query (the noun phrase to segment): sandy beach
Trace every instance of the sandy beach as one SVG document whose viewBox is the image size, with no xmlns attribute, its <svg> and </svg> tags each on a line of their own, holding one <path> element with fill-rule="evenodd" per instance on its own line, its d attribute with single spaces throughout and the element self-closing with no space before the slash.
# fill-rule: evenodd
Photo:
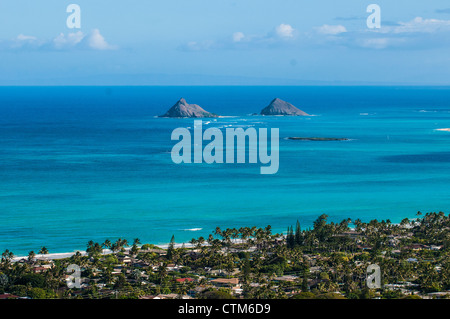
<svg viewBox="0 0 450 319">
<path fill-rule="evenodd" d="M 36 254 L 35 259 L 48 260 L 55 260 L 60 259 L 69 258 L 74 255 L 78 252 L 83 256 L 87 256 L 87 252 L 78 250 L 78 251 L 62 253 L 39 254 Z M 175 248 L 180 248 L 184 245 L 187 248 L 192 248 L 193 246 L 192 244 L 188 243 L 181 243 L 179 244 L 175 244 Z M 12 260 L 13 262 L 17 262 L 23 259 L 27 259 L 29 257 L 27 256 L 15 256 Z M 109 249 L 105 249 L 102 251 L 102 255 L 106 255 L 114 253 Z M 164 244 L 162 245 L 153 245 L 156 247 L 163 249 L 167 249 L 169 245 L 170 244 Z M 131 248 L 127 247 L 129 248 L 125 248 L 125 251 L 129 251 Z"/>
</svg>

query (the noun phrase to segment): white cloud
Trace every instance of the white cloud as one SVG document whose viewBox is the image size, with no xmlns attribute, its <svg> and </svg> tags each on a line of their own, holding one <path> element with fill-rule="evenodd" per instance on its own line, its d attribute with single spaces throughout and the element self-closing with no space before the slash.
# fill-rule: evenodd
<svg viewBox="0 0 450 319">
<path fill-rule="evenodd" d="M 358 44 L 362 47 L 364 48 L 381 49 L 388 47 L 390 40 L 391 39 L 385 38 L 365 38 L 367 39 L 362 39 L 358 40 Z"/>
<path fill-rule="evenodd" d="M 427 19 L 421 17 L 417 17 L 409 21 L 385 24 L 382 23 L 381 29 L 373 29 L 363 28 L 353 31 L 348 31 L 344 25 L 324 25 L 314 28 L 315 34 L 311 33 L 309 37 L 310 43 L 315 43 L 322 46 L 330 46 L 335 45 L 379 50 L 384 49 L 427 49 L 437 47 L 448 47 L 450 43 L 450 20 Z"/>
<path fill-rule="evenodd" d="M 421 34 L 431 33 L 446 32 L 450 31 L 450 20 L 426 19 L 422 17 L 418 17 L 406 22 L 399 22 L 393 26 L 387 26 L 382 24 L 381 29 L 374 29 L 370 31 L 380 33 L 392 34 L 415 33 L 423 33 Z"/>
<path fill-rule="evenodd" d="M 318 33 L 328 35 L 336 35 L 338 34 L 347 32 L 347 30 L 344 26 L 340 25 L 329 25 L 325 24 L 320 27 L 317 27 L 316 30 Z"/>
<path fill-rule="evenodd" d="M 22 34 L 19 34 L 16 38 L 12 39 L 9 43 L 6 43 L 6 46 L 8 46 L 12 49 L 28 48 L 31 49 L 38 47 L 42 44 L 41 43 L 36 37 Z"/>
<path fill-rule="evenodd" d="M 336 46 L 356 48 L 375 49 L 427 49 L 437 47 L 450 47 L 450 20 L 429 19 L 421 17 L 417 17 L 407 22 L 393 22 L 382 24 L 382 29 L 368 29 L 365 25 L 356 30 L 349 30 L 342 24 L 329 25 L 325 24 L 306 30 L 298 31 L 288 24 L 283 23 L 276 26 L 269 32 L 265 34 L 249 34 L 242 32 L 236 32 L 226 38 L 206 41 L 192 42 L 185 44 L 182 49 L 190 51 L 217 50 L 223 49 L 228 50 L 240 50 L 260 48 L 267 48 L 274 49 L 284 47 L 296 48 L 318 47 L 329 47 Z"/>
<path fill-rule="evenodd" d="M 417 17 L 407 22 L 399 22 L 395 25 L 388 26 L 384 26 L 380 29 L 367 30 L 356 32 L 348 40 L 360 47 L 366 48 L 379 49 L 393 48 L 424 49 L 446 46 L 450 45 L 450 20 L 426 19 L 422 17 Z"/>
<path fill-rule="evenodd" d="M 244 33 L 240 32 L 235 32 L 232 36 L 233 42 L 240 42 L 245 37 Z"/>
<path fill-rule="evenodd" d="M 36 41 L 37 39 L 37 38 L 33 36 L 29 36 L 21 34 L 19 34 L 16 39 L 20 41 Z"/>
<path fill-rule="evenodd" d="M 179 49 L 187 51 L 199 51 L 223 49 L 245 49 L 260 47 L 275 47 L 295 43 L 295 41 L 285 41 L 295 39 L 296 35 L 296 30 L 291 25 L 285 24 L 280 24 L 274 28 L 269 32 L 265 34 L 252 34 L 248 35 L 241 32 L 235 32 L 229 37 L 217 40 L 191 41 L 179 46 Z"/>
<path fill-rule="evenodd" d="M 218 48 L 220 44 L 216 42 L 210 41 L 196 42 L 198 41 L 191 41 L 180 47 L 182 50 L 189 51 L 206 51 Z"/>
<path fill-rule="evenodd" d="M 7 50 L 9 49 L 48 50 L 58 50 L 81 49 L 104 50 L 113 50 L 118 48 L 117 46 L 109 45 L 98 29 L 94 29 L 90 33 L 86 34 L 80 31 L 66 34 L 61 33 L 51 40 L 41 40 L 34 36 L 20 34 L 12 40 L 3 42 L 1 49 Z"/>
<path fill-rule="evenodd" d="M 88 34 L 87 42 L 90 48 L 97 50 L 113 50 L 117 48 L 116 46 L 113 46 L 107 43 L 102 35 L 98 29 L 94 29 L 90 34 L 89 36 Z"/>
<path fill-rule="evenodd" d="M 78 44 L 82 41 L 85 36 L 84 35 L 81 31 L 79 31 L 75 33 L 70 33 L 66 35 L 62 33 L 61 33 L 56 37 L 52 40 L 52 41 L 54 48 L 59 49 L 63 49 L 76 46 Z"/>
<path fill-rule="evenodd" d="M 294 29 L 291 25 L 287 24 L 281 24 L 275 28 L 275 31 L 278 37 L 279 36 L 281 38 L 290 38 L 294 37 Z"/>
<path fill-rule="evenodd" d="M 450 31 L 450 20 L 426 19 L 421 17 L 417 17 L 409 22 L 399 22 L 399 26 L 393 28 L 393 33 L 403 33 L 407 32 L 409 33 L 413 32 L 420 33 L 431 33 L 443 31 Z"/>
</svg>

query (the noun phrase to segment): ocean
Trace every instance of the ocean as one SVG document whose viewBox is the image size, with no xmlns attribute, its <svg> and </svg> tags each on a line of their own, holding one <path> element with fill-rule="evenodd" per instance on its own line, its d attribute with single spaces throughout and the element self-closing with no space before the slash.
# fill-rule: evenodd
<svg viewBox="0 0 450 319">
<path fill-rule="evenodd" d="M 338 222 L 346 218 L 375 219 L 399 222 L 405 217 L 414 218 L 417 212 L 450 211 L 450 132 L 435 130 L 450 127 L 450 87 L 254 87 L 248 86 L 206 87 L 0 87 L 0 251 L 8 249 L 19 256 L 46 245 L 50 253 L 68 252 L 85 249 L 89 240 L 97 241 L 140 238 L 142 243 L 167 244 L 173 235 L 178 243 L 202 236 L 207 237 L 216 227 L 271 226 L 274 232 L 281 233 L 299 220 L 303 228 L 310 227 L 319 214 L 327 214 L 330 221 Z M 223 117 L 213 120 L 205 118 L 203 127 L 280 128 L 280 160 L 278 174 L 260 175 L 260 164 L 173 164 L 170 153 L 175 141 L 171 141 L 171 132 L 177 127 L 193 127 L 193 119 L 168 119 L 155 117 L 164 113 L 181 97 Z M 315 116 L 307 117 L 282 117 L 254 116 L 276 96 Z M 287 137 L 329 137 L 350 139 L 346 141 L 291 141 Z"/>
</svg>

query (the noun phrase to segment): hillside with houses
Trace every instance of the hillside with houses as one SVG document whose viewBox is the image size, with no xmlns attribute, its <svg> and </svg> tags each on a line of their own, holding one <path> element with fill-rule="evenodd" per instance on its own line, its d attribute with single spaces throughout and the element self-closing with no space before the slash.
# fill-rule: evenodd
<svg viewBox="0 0 450 319">
<path fill-rule="evenodd" d="M 386 299 L 409 298 L 425 299 L 450 298 L 450 217 L 441 212 L 423 214 L 419 212 L 414 220 L 404 219 L 400 224 L 394 224 L 387 220 L 365 222 L 347 219 L 339 223 L 328 222 L 328 215 L 322 215 L 317 218 L 312 228 L 302 229 L 300 222 L 288 227 L 286 234 L 273 234 L 270 225 L 264 228 L 248 227 L 225 229 L 216 228 L 208 237 L 193 238 L 189 243 L 177 245 L 173 236 L 169 245 L 165 249 L 149 244 L 142 244 L 138 238 L 129 243 L 125 238 L 114 241 L 106 240 L 102 243 L 88 242 L 86 252 L 78 252 L 67 258 L 52 259 L 44 246 L 36 255 L 33 251 L 26 258 L 18 258 L 10 251 L 3 252 L 0 267 L 0 299 L 45 299 L 50 298 L 73 299 L 128 299 L 259 299 Z M 366 282 L 368 265 L 380 265 L 382 287 L 369 289 Z M 69 265 L 80 266 L 79 287 L 68 287 L 68 283 L 73 283 L 74 274 L 66 272 Z"/>
</svg>

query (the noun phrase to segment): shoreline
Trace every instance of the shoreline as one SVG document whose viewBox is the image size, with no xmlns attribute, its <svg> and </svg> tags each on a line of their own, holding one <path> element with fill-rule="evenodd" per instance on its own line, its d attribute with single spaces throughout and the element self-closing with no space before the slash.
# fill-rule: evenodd
<svg viewBox="0 0 450 319">
<path fill-rule="evenodd" d="M 53 253 L 47 254 L 41 255 L 43 254 L 36 254 L 34 258 L 36 260 L 55 260 L 69 258 L 76 254 L 78 252 L 83 256 L 87 256 L 87 252 L 82 250 L 76 250 L 72 252 Z M 17 262 L 23 259 L 28 259 L 28 256 L 15 256 L 12 259 L 13 262 Z M 103 255 L 113 254 L 113 251 L 109 249 L 103 249 L 102 254 Z M 156 247 L 163 249 L 163 250 L 168 248 L 169 244 L 163 244 L 161 245 L 153 245 Z M 190 248 L 194 247 L 189 243 L 184 243 L 185 247 Z M 183 243 L 179 244 L 175 244 L 175 248 L 181 248 L 183 244 Z M 128 247 L 123 249 L 125 249 L 125 251 L 128 251 L 132 248 Z M 190 247 L 187 246 L 189 245 Z"/>
<path fill-rule="evenodd" d="M 80 250 L 76 250 L 72 252 L 52 253 L 43 255 L 41 254 L 36 254 L 34 258 L 36 260 L 47 260 L 45 261 L 63 259 L 72 257 L 74 255 L 78 252 L 83 256 L 87 256 L 87 252 Z M 196 246 L 188 242 L 183 243 L 175 243 L 173 248 L 180 248 L 184 246 L 186 248 L 195 248 Z M 28 256 L 15 256 L 12 258 L 12 262 L 18 262 L 23 259 L 28 259 Z M 167 250 L 170 244 L 159 244 L 161 245 L 150 244 L 163 250 Z M 113 254 L 113 251 L 109 249 L 103 249 L 102 254 L 103 255 Z M 236 244 L 237 243 L 241 243 L 244 241 L 241 239 L 233 239 L 232 242 Z M 124 251 L 129 251 L 132 247 L 126 247 Z M 201 246 L 210 246 L 206 243 Z M 139 248 L 143 247 L 141 245 Z"/>
<path fill-rule="evenodd" d="M 82 250 L 75 250 L 71 252 L 53 253 L 42 255 L 37 253 L 34 258 L 36 260 L 40 259 L 45 260 L 55 260 L 69 258 L 74 255 L 78 252 L 83 256 L 87 255 L 86 251 Z M 176 248 L 181 248 L 184 244 L 185 248 L 195 248 L 195 246 L 188 242 L 184 242 L 180 243 L 175 243 L 174 246 Z M 165 244 L 155 244 L 145 243 L 152 245 L 161 249 L 167 249 L 170 245 L 169 243 Z M 28 256 L 14 256 L 12 259 L 13 262 L 17 262 L 23 259 L 28 259 Z M 112 250 L 108 249 L 103 249 L 102 255 L 113 254 Z M 350 231 L 355 231 L 355 227 L 352 222 L 349 226 Z M 234 243 L 242 242 L 242 239 L 232 239 L 231 241 Z M 411 218 L 409 222 L 415 222 L 418 218 Z M 128 251 L 132 248 L 128 247 L 124 251 Z M 400 225 L 400 223 L 391 223 L 394 225 Z M 284 232 L 280 234 L 284 237 L 286 237 Z M 206 242 L 203 246 L 210 246 Z M 141 245 L 139 248 L 143 246 Z"/>
</svg>

